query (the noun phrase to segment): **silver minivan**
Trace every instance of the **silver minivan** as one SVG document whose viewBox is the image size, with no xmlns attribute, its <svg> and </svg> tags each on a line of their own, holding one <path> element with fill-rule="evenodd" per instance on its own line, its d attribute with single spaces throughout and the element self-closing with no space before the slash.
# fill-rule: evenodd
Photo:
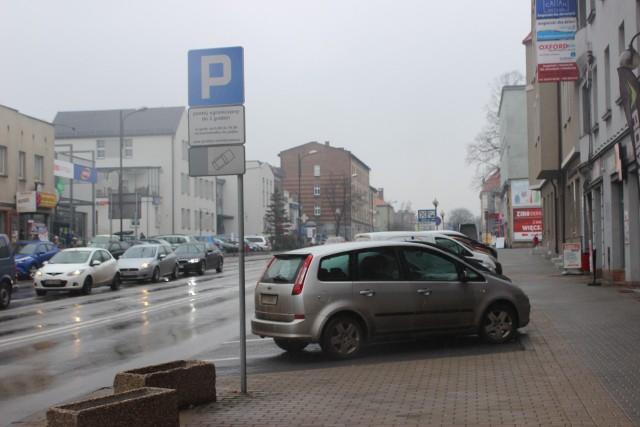
<svg viewBox="0 0 640 427">
<path fill-rule="evenodd" d="M 310 247 L 274 255 L 258 283 L 255 293 L 255 313 L 250 325 L 254 335 L 271 337 L 280 348 L 292 352 L 301 351 L 310 343 L 319 343 L 323 351 L 336 358 L 354 357 L 367 342 L 391 338 L 415 339 L 433 334 L 479 334 L 489 343 L 502 343 L 514 339 L 518 329 L 529 324 L 530 306 L 528 296 L 508 279 L 473 265 L 462 258 L 435 245 L 423 242 L 372 241 Z"/>
</svg>

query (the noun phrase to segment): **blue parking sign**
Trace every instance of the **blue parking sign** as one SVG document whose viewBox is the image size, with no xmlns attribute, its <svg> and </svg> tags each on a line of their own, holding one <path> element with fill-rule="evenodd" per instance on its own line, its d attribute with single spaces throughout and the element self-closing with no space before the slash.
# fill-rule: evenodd
<svg viewBox="0 0 640 427">
<path fill-rule="evenodd" d="M 229 47 L 227 48 L 219 48 L 195 50 L 188 51 L 188 89 L 190 106 L 215 106 L 244 104 L 244 80 L 243 47 Z"/>
</svg>

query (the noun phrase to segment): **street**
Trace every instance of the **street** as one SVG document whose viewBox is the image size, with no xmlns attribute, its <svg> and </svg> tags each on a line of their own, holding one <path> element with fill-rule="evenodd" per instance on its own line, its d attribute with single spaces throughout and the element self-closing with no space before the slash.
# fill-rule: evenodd
<svg viewBox="0 0 640 427">
<path fill-rule="evenodd" d="M 224 342 L 237 339 L 239 335 L 238 270 L 238 258 L 225 258 L 225 264 L 222 274 L 210 269 L 204 276 L 182 276 L 174 282 L 162 280 L 158 283 L 123 282 L 121 289 L 115 292 L 106 287 L 95 288 L 91 295 L 83 296 L 52 292 L 44 297 L 36 297 L 30 281 L 22 281 L 9 309 L 0 312 L 0 401 L 1 425 L 6 425 L 55 404 L 112 384 L 114 375 L 120 371 L 173 360 L 188 359 L 203 351 L 220 346 Z M 252 315 L 252 292 L 258 276 L 263 269 L 267 257 L 247 257 L 245 270 L 246 278 L 247 319 Z M 237 363 L 240 354 L 234 354 Z"/>
<path fill-rule="evenodd" d="M 58 297 L 47 302 L 18 302 L 17 309 L 2 312 L 2 325 L 14 325 L 12 334 L 4 334 L 0 342 L 2 358 L 2 392 L 12 394 L 1 402 L 2 425 L 28 417 L 21 425 L 44 426 L 44 410 L 53 404 L 77 400 L 97 392 L 110 393 L 115 372 L 168 361 L 189 358 L 210 361 L 216 365 L 218 402 L 180 412 L 181 425 L 252 425 L 295 426 L 314 421 L 317 425 L 518 425 L 557 425 L 640 426 L 640 375 L 637 368 L 640 314 L 640 294 L 633 288 L 588 286 L 590 276 L 564 275 L 547 259 L 526 249 L 505 249 L 499 255 L 507 274 L 528 293 L 533 306 L 532 323 L 523 330 L 517 341 L 503 345 L 488 345 L 475 336 L 433 338 L 422 341 L 367 346 L 359 358 L 342 362 L 332 361 L 313 344 L 298 356 L 285 353 L 269 340 L 247 334 L 248 396 L 239 395 L 239 335 L 237 317 L 237 263 L 229 262 L 220 276 L 213 273 L 154 285 L 128 285 L 116 293 L 106 290 L 87 297 Z M 267 257 L 247 262 L 247 322 L 251 316 L 253 287 Z M 45 336 L 33 331 L 38 325 L 33 319 L 42 319 L 46 311 L 49 321 L 41 326 L 49 331 Z"/>
</svg>

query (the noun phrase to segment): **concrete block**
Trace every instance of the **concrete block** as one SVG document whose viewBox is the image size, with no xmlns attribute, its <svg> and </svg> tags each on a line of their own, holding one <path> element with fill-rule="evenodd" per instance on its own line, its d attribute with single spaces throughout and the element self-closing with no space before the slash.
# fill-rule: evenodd
<svg viewBox="0 0 640 427">
<path fill-rule="evenodd" d="M 125 426 L 148 427 L 179 427 L 178 397 L 175 390 L 158 388 L 140 388 L 128 392 L 79 401 L 52 407 L 48 409 L 46 414 L 48 427 L 102 427 Z"/>
<path fill-rule="evenodd" d="M 152 387 L 167 388 L 176 390 L 178 398 L 178 405 L 180 409 L 195 405 L 216 401 L 216 390 L 215 386 L 216 378 L 215 367 L 212 363 L 196 360 L 180 360 L 117 373 L 114 380 L 114 390 L 116 394 L 142 387 Z"/>
</svg>

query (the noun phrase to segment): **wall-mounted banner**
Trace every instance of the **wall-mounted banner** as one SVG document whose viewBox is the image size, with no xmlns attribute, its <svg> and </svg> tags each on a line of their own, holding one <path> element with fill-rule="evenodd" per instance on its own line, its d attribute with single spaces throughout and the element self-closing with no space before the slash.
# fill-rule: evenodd
<svg viewBox="0 0 640 427">
<path fill-rule="evenodd" d="M 534 190 L 530 190 L 528 187 L 528 180 L 514 180 L 510 182 L 511 186 L 511 202 L 513 208 L 530 207 L 541 207 L 541 195 L 540 191 Z"/>
<path fill-rule="evenodd" d="M 536 21 L 536 41 L 566 40 L 573 40 L 575 37 L 575 33 L 577 30 L 577 18 L 559 18 L 557 19 L 545 19 Z"/>
<path fill-rule="evenodd" d="M 640 167 L 640 85 L 633 71 L 623 67 L 618 68 L 621 102 L 625 113 L 631 137 L 636 166 Z M 640 174 L 638 174 L 639 183 L 640 185 Z"/>
<path fill-rule="evenodd" d="M 557 18 L 570 17 L 576 17 L 577 15 L 576 0 L 538 0 L 536 3 L 536 18 L 539 19 Z"/>
<path fill-rule="evenodd" d="M 54 159 L 54 176 L 88 182 L 95 183 L 97 182 L 97 170 L 93 168 L 60 160 Z"/>
<path fill-rule="evenodd" d="M 541 83 L 567 81 L 574 81 L 578 80 L 579 72 L 576 60 L 576 42 L 572 39 L 570 40 L 548 41 L 536 41 L 538 72 L 538 81 Z"/>
<path fill-rule="evenodd" d="M 513 209 L 513 241 L 532 241 L 535 235 L 540 239 L 543 232 L 543 227 L 542 208 L 523 208 L 519 209 Z"/>
<path fill-rule="evenodd" d="M 19 213 L 27 213 L 36 212 L 37 208 L 37 195 L 36 191 L 21 191 L 16 193 L 16 211 Z"/>
</svg>

